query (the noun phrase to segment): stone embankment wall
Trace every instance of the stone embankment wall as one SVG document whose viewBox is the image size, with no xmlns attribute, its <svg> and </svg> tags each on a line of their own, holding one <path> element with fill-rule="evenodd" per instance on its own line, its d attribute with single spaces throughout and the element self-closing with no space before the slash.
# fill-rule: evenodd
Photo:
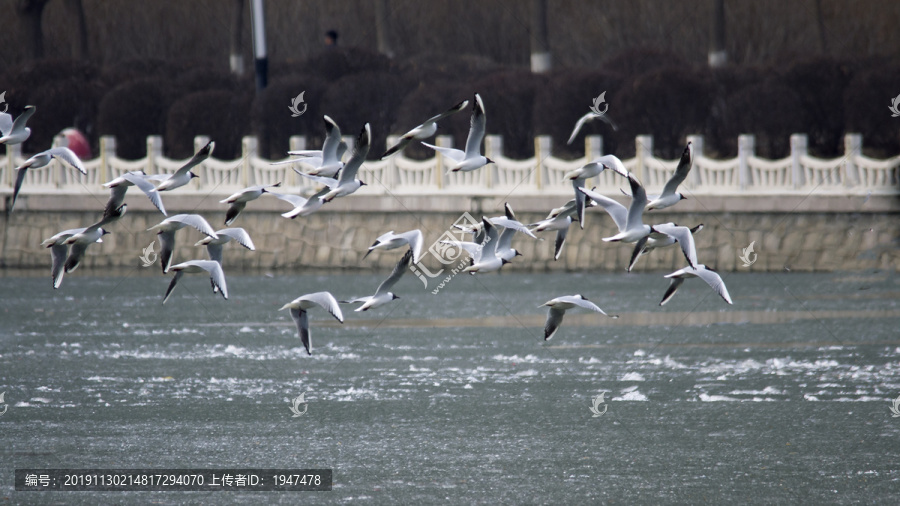
<svg viewBox="0 0 900 506">
<path fill-rule="evenodd" d="M 722 271 L 826 271 L 875 269 L 900 270 L 900 199 L 896 196 L 830 196 L 794 194 L 766 196 L 697 196 L 668 209 L 645 214 L 646 223 L 674 222 L 691 227 L 703 222 L 705 228 L 695 236 L 700 262 Z M 376 251 L 363 261 L 367 248 L 382 232 L 421 229 L 425 236 L 424 266 L 435 272 L 444 266 L 427 251 L 465 211 L 475 217 L 503 215 L 503 198 L 456 196 L 375 196 L 357 195 L 328 204 L 315 215 L 288 220 L 278 215 L 290 209 L 286 203 L 268 196 L 251 203 L 233 225 L 246 228 L 257 248 L 251 252 L 233 243 L 225 247 L 224 262 L 226 271 L 258 269 L 268 270 L 314 268 L 389 269 L 399 258 L 399 252 Z M 14 212 L 0 216 L 0 267 L 7 269 L 50 268 L 50 253 L 39 244 L 61 230 L 89 226 L 99 219 L 104 203 L 102 195 L 22 195 Z M 563 254 L 557 262 L 553 260 L 555 232 L 538 233 L 541 242 L 519 234 L 512 245 L 523 254 L 504 268 L 511 271 L 625 270 L 634 245 L 602 242 L 602 238 L 616 233 L 612 220 L 601 208 L 588 209 L 584 231 L 573 223 Z M 140 267 L 143 251 L 157 236 L 146 230 L 164 218 L 140 193 L 132 190 L 125 201 L 129 204 L 127 215 L 111 227 L 102 244 L 92 245 L 81 269 Z M 165 195 L 169 216 L 179 213 L 203 214 L 215 229 L 224 228 L 225 205 L 217 203 L 223 196 Z M 531 223 L 543 218 L 550 209 L 564 204 L 567 197 L 531 196 L 509 199 L 520 221 Z M 653 251 L 639 261 L 636 271 L 665 271 L 681 268 L 686 264 L 677 247 Z M 187 227 L 178 232 L 174 262 L 207 257 L 204 248 L 193 246 L 203 235 Z M 753 241 L 752 266 L 744 267 L 740 255 Z"/>
</svg>

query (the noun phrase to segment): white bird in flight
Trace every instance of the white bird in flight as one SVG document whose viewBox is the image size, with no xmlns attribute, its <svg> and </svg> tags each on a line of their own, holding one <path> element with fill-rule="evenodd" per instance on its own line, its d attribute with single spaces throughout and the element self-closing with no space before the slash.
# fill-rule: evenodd
<svg viewBox="0 0 900 506">
<path fill-rule="evenodd" d="M 355 310 L 356 312 L 365 311 L 384 305 L 399 297 L 390 290 L 400 279 L 409 268 L 412 258 L 412 250 L 407 250 L 388 278 L 383 281 L 376 290 L 375 294 L 371 296 L 361 297 L 345 301 L 339 301 L 342 303 L 355 303 L 362 302 L 363 304 Z"/>
<path fill-rule="evenodd" d="M 676 192 L 677 188 L 687 177 L 692 167 L 693 155 L 693 147 L 691 142 L 688 142 L 683 152 L 679 162 L 673 175 L 667 182 L 661 194 L 656 198 L 650 201 L 646 206 L 646 211 L 662 209 L 673 206 L 680 201 L 687 198 L 680 193 Z"/>
<path fill-rule="evenodd" d="M 164 296 L 163 305 L 167 301 L 182 275 L 186 273 L 200 273 L 205 272 L 209 274 L 214 293 L 218 291 L 222 293 L 224 299 L 228 299 L 226 282 L 223 270 L 219 262 L 212 260 L 191 260 L 174 265 L 169 269 L 176 272 L 170 283 Z"/>
<path fill-rule="evenodd" d="M 281 187 L 281 182 L 270 185 L 259 185 L 246 188 L 232 195 L 225 199 L 220 201 L 220 203 L 226 203 L 230 205 L 226 213 L 225 225 L 229 227 L 240 214 L 249 202 L 258 198 L 268 191 L 267 188 L 276 187 Z"/>
<path fill-rule="evenodd" d="M 335 198 L 350 195 L 366 184 L 357 177 L 358 171 L 364 162 L 370 148 L 371 130 L 370 124 L 366 123 L 360 133 L 352 155 L 350 159 L 341 171 L 338 179 L 310 175 L 294 170 L 299 174 L 326 185 L 330 190 L 318 198 L 326 204 Z"/>
<path fill-rule="evenodd" d="M 450 172 L 464 172 L 473 171 L 494 162 L 481 154 L 481 145 L 485 135 L 486 127 L 486 120 L 483 102 L 480 95 L 476 94 L 470 123 L 470 127 L 464 151 L 452 148 L 440 147 L 423 142 L 422 144 L 439 152 L 444 156 L 456 162 L 453 166 L 449 167 Z"/>
<path fill-rule="evenodd" d="M 437 130 L 437 121 L 443 119 L 464 109 L 468 104 L 468 100 L 464 100 L 442 113 L 434 116 L 414 128 L 403 135 L 397 143 L 386 151 L 379 159 L 384 159 L 405 148 L 413 139 L 421 141 L 433 136 Z"/>
<path fill-rule="evenodd" d="M 214 141 L 210 141 L 193 156 L 186 164 L 181 167 L 173 174 L 159 174 L 146 176 L 149 180 L 162 181 L 157 187 L 157 191 L 170 191 L 183 186 L 189 183 L 191 179 L 199 176 L 190 170 L 210 157 L 215 145 Z"/>
<path fill-rule="evenodd" d="M 550 307 L 544 329 L 544 337 L 545 341 L 550 339 L 554 336 L 562 322 L 566 310 L 579 307 L 591 310 L 613 318 L 618 318 L 618 315 L 609 315 L 582 295 L 578 294 L 574 295 L 557 297 L 537 307 L 549 306 Z"/>
<path fill-rule="evenodd" d="M 25 126 L 27 121 L 36 111 L 36 106 L 29 105 L 25 107 L 22 113 L 13 120 L 11 115 L 7 113 L 0 113 L 0 145 L 11 145 L 23 143 L 30 137 L 31 129 Z"/>
<path fill-rule="evenodd" d="M 688 266 L 665 276 L 671 280 L 670 284 L 659 304 L 661 306 L 667 303 L 674 295 L 677 290 L 687 278 L 698 277 L 702 279 L 720 296 L 729 304 L 733 304 L 732 300 L 723 281 L 717 272 L 713 269 L 709 268 L 702 264 L 698 264 L 696 268 Z"/>
<path fill-rule="evenodd" d="M 579 190 L 579 188 L 584 188 L 587 180 L 593 177 L 598 176 L 606 169 L 610 169 L 622 176 L 627 178 L 630 174 L 621 160 L 613 154 L 602 156 L 587 164 L 564 175 L 564 180 L 571 180 L 575 194 L 577 217 L 582 230 L 584 226 L 585 197 Z"/>
<path fill-rule="evenodd" d="M 196 229 L 202 233 L 213 238 L 218 238 L 214 230 L 202 216 L 194 214 L 179 214 L 168 218 L 148 229 L 148 231 L 158 230 L 158 236 L 161 248 L 160 255 L 162 269 L 163 273 L 167 273 L 171 265 L 175 243 L 175 235 L 176 231 L 186 226 L 190 226 Z"/>
<path fill-rule="evenodd" d="M 292 318 L 296 324 L 301 341 L 309 355 L 311 355 L 311 334 L 309 330 L 308 316 L 307 314 L 308 310 L 317 306 L 326 310 L 340 322 L 343 324 L 344 319 L 338 302 L 331 293 L 324 291 L 303 295 L 297 298 L 281 307 L 280 310 L 289 309 Z"/>
<path fill-rule="evenodd" d="M 55 158 L 62 160 L 78 170 L 83 174 L 87 176 L 87 172 L 81 161 L 73 151 L 65 147 L 55 147 L 31 156 L 15 169 L 17 173 L 12 201 L 10 207 L 11 212 L 24 181 L 27 170 L 41 168 L 46 166 Z"/>
<path fill-rule="evenodd" d="M 372 245 L 368 249 L 363 258 L 364 259 L 373 251 L 377 249 L 390 250 L 402 247 L 408 244 L 413 254 L 412 262 L 415 264 L 419 262 L 424 241 L 422 233 L 419 229 L 409 231 L 395 235 L 394 231 L 390 231 L 378 237 Z"/>
<path fill-rule="evenodd" d="M 132 186 L 136 186 L 150 199 L 151 203 L 161 211 L 163 215 L 167 215 L 161 197 L 153 184 L 147 179 L 145 174 L 141 171 L 132 171 L 124 174 L 102 185 L 111 190 L 109 199 L 105 208 L 104 216 L 112 215 L 123 203 L 128 187 Z"/>
</svg>

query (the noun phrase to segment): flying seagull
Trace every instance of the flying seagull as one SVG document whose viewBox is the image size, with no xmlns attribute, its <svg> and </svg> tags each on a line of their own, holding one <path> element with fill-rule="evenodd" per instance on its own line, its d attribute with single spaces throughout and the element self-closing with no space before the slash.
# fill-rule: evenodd
<svg viewBox="0 0 900 506">
<path fill-rule="evenodd" d="M 659 304 L 661 306 L 667 303 L 674 295 L 677 290 L 687 278 L 698 277 L 702 279 L 714 290 L 729 304 L 733 304 L 724 282 L 716 271 L 699 263 L 696 268 L 688 266 L 663 277 L 671 279 L 671 282 Z"/>
<path fill-rule="evenodd" d="M 339 304 L 332 294 L 326 291 L 323 291 L 300 296 L 291 302 L 281 307 L 280 310 L 289 309 L 292 318 L 297 326 L 299 335 L 308 355 L 311 355 L 311 335 L 309 329 L 308 318 L 307 313 L 309 309 L 318 306 L 326 310 L 341 323 L 343 323 L 343 316 Z"/>
<path fill-rule="evenodd" d="M 668 234 L 658 238 L 655 234 L 652 234 L 644 239 L 639 240 L 636 244 L 631 257 L 630 263 L 626 271 L 630 273 L 640 257 L 655 249 L 670 246 L 678 242 L 674 235 Z M 689 229 L 691 236 L 704 228 L 704 224 L 700 224 L 690 229 Z M 655 228 L 659 228 L 657 225 Z"/>
<path fill-rule="evenodd" d="M 325 125 L 326 137 L 321 150 L 308 150 L 288 151 L 288 155 L 304 157 L 299 159 L 293 159 L 272 163 L 275 165 L 299 162 L 311 166 L 312 170 L 306 172 L 307 174 L 333 178 L 344 166 L 341 159 L 348 146 L 341 140 L 341 130 L 333 119 L 326 115 L 323 117 Z"/>
<path fill-rule="evenodd" d="M 24 161 L 22 165 L 16 167 L 17 173 L 12 201 L 10 208 L 10 212 L 14 206 L 22 185 L 24 181 L 27 170 L 41 168 L 46 166 L 55 158 L 61 159 L 81 172 L 82 174 L 87 175 L 87 171 L 77 155 L 68 148 L 64 147 L 56 147 L 36 154 Z"/>
<path fill-rule="evenodd" d="M 618 315 L 609 315 L 582 295 L 578 294 L 574 295 L 557 297 L 537 307 L 550 306 L 544 330 L 544 337 L 545 341 L 550 339 L 554 336 L 562 322 L 566 310 L 579 307 L 591 310 L 613 318 L 618 318 Z"/>
<path fill-rule="evenodd" d="M 440 147 L 423 142 L 422 144 L 439 152 L 446 157 L 456 162 L 450 169 L 451 173 L 461 171 L 465 172 L 472 171 L 494 162 L 481 154 L 481 145 L 485 134 L 486 120 L 483 102 L 480 95 L 476 94 L 470 123 L 470 127 L 464 151 L 452 148 Z"/>
<path fill-rule="evenodd" d="M 132 186 L 136 186 L 150 199 L 151 203 L 161 211 L 163 215 L 167 215 L 160 195 L 152 183 L 148 181 L 145 174 L 141 171 L 132 171 L 124 174 L 102 185 L 111 190 L 109 199 L 105 207 L 104 216 L 112 215 L 123 203 L 128 187 Z"/>
<path fill-rule="evenodd" d="M 384 159 L 404 149 L 413 139 L 422 141 L 434 135 L 437 130 L 437 121 L 443 119 L 464 109 L 468 104 L 468 100 L 464 100 L 442 113 L 432 117 L 403 135 L 397 143 L 386 151 L 379 159 Z"/>
<path fill-rule="evenodd" d="M 147 176 L 148 179 L 161 182 L 157 187 L 157 191 L 170 191 L 185 185 L 189 183 L 192 178 L 199 177 L 190 170 L 210 157 L 215 145 L 214 141 L 210 141 L 193 156 L 186 164 L 181 167 L 173 174 L 159 174 Z"/>
<path fill-rule="evenodd" d="M 11 145 L 23 143 L 30 137 L 31 129 L 25 126 L 27 121 L 36 111 L 36 106 L 29 105 L 25 107 L 22 113 L 13 120 L 12 116 L 6 113 L 0 113 L 0 145 Z"/>
<path fill-rule="evenodd" d="M 223 246 L 227 243 L 233 240 L 250 251 L 255 251 L 255 247 L 248 233 L 243 228 L 238 227 L 234 228 L 228 228 L 215 231 L 216 237 L 208 236 L 195 243 L 195 246 L 206 246 L 210 259 L 220 263 L 222 262 L 222 256 Z"/>
<path fill-rule="evenodd" d="M 351 158 L 341 171 L 338 179 L 310 175 L 297 171 L 301 175 L 326 185 L 330 190 L 319 198 L 325 203 L 329 202 L 335 198 L 350 195 L 366 184 L 362 181 L 356 178 L 358 171 L 364 162 L 370 148 L 371 128 L 369 123 L 366 123 L 360 133 Z"/>
<path fill-rule="evenodd" d="M 200 273 L 205 272 L 209 274 L 214 293 L 220 291 L 227 301 L 227 288 L 223 270 L 219 262 L 211 260 L 192 260 L 174 265 L 170 269 L 176 272 L 168 287 L 164 297 L 163 304 L 168 300 L 178 281 L 184 273 Z"/>
<path fill-rule="evenodd" d="M 175 232 L 180 229 L 186 226 L 190 226 L 196 229 L 202 233 L 213 238 L 218 238 L 214 230 L 202 216 L 194 214 L 179 214 L 168 218 L 148 229 L 148 231 L 157 230 L 159 240 L 161 247 L 160 255 L 162 272 L 167 273 L 171 265 L 175 243 Z"/>
<path fill-rule="evenodd" d="M 570 226 L 576 213 L 576 199 L 572 199 L 564 205 L 551 211 L 545 219 L 530 225 L 533 227 L 533 232 L 550 231 L 557 231 L 555 243 L 554 260 L 558 260 L 565 243 Z M 597 204 L 591 199 L 585 202 L 585 207 L 592 207 Z"/>
<path fill-rule="evenodd" d="M 273 192 L 266 192 L 270 195 L 287 202 L 294 206 L 293 210 L 281 214 L 282 217 L 293 219 L 299 216 L 307 216 L 313 213 L 323 206 L 323 202 L 320 198 L 331 190 L 326 186 L 310 197 L 306 198 L 299 195 L 284 194 Z"/>
<path fill-rule="evenodd" d="M 355 303 L 362 302 L 363 304 L 354 311 L 358 312 L 376 308 L 400 297 L 389 291 L 395 285 L 409 268 L 412 258 L 412 250 L 408 250 L 394 268 L 390 276 L 379 285 L 374 295 L 370 296 L 362 297 L 346 301 L 339 301 L 342 303 Z"/>
<path fill-rule="evenodd" d="M 374 243 L 369 247 L 366 253 L 363 257 L 364 260 L 368 254 L 377 249 L 392 250 L 408 244 L 413 253 L 413 257 L 412 261 L 415 265 L 419 261 L 423 244 L 423 236 L 420 230 L 416 229 L 398 234 L 390 231 L 378 237 Z"/>
<path fill-rule="evenodd" d="M 87 230 L 86 228 L 78 228 L 63 231 L 42 242 L 41 246 L 51 249 L 52 262 L 51 275 L 52 283 L 54 289 L 58 289 L 61 285 L 65 272 L 64 268 L 69 252 L 69 246 L 68 239 Z M 96 242 L 102 242 L 102 238 L 97 238 Z"/>
<path fill-rule="evenodd" d="M 673 206 L 681 200 L 686 199 L 681 193 L 676 192 L 677 187 L 685 180 L 692 167 L 693 153 L 693 148 L 691 142 L 688 142 L 677 166 L 674 174 L 667 182 L 661 194 L 655 199 L 650 201 L 646 206 L 646 211 L 662 209 Z"/>
<path fill-rule="evenodd" d="M 233 222 L 244 209 L 247 203 L 260 197 L 262 194 L 267 192 L 267 188 L 281 186 L 281 181 L 272 185 L 262 185 L 252 186 L 244 189 L 239 192 L 234 194 L 223 200 L 219 203 L 226 203 L 230 205 L 226 213 L 225 225 L 230 226 Z"/>
<path fill-rule="evenodd" d="M 605 155 L 579 168 L 569 172 L 564 176 L 564 180 L 571 180 L 575 194 L 577 215 L 581 230 L 584 228 L 584 220 L 585 198 L 584 194 L 579 191 L 579 188 L 584 188 L 586 181 L 592 177 L 598 176 L 606 169 L 610 169 L 622 176 L 628 178 L 629 172 L 619 158 L 614 155 Z"/>
</svg>

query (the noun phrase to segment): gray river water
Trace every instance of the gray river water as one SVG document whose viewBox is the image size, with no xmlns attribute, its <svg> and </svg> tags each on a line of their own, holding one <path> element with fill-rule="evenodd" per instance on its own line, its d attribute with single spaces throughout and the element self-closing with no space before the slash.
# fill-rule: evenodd
<svg viewBox="0 0 900 506">
<path fill-rule="evenodd" d="M 687 281 L 667 306 L 657 306 L 668 283 L 660 274 L 517 274 L 456 276 L 436 295 L 408 275 L 395 288 L 401 299 L 363 314 L 346 305 L 344 326 L 319 309 L 310 311 L 314 355 L 307 357 L 288 313 L 277 308 L 301 294 L 328 289 L 339 298 L 371 294 L 387 273 L 310 275 L 270 274 L 228 276 L 229 301 L 211 293 L 208 278 L 186 275 L 165 307 L 161 303 L 169 278 L 134 271 L 107 278 L 76 270 L 55 292 L 48 277 L 0 277 L 0 387 L 7 409 L 0 418 L 0 503 L 51 504 L 224 504 L 301 503 L 395 504 L 786 503 L 896 503 L 900 496 L 900 417 L 892 417 L 892 401 L 900 396 L 900 275 L 878 272 L 822 274 L 725 274 L 734 305 L 729 307 L 699 279 Z M 333 468 L 332 492 L 25 492 L 13 490 L 15 468 L 230 468 Z M 619 320 L 573 309 L 552 341 L 542 340 L 546 309 L 536 307 L 555 296 L 582 293 Z M 304 392 L 305 414 L 293 417 L 291 401 Z"/>
</svg>

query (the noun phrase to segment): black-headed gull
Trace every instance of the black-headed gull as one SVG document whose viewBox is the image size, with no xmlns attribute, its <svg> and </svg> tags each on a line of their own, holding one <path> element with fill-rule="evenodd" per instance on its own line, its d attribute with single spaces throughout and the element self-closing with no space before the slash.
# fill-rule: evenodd
<svg viewBox="0 0 900 506">
<path fill-rule="evenodd" d="M 202 148 L 184 165 L 171 175 L 167 174 L 159 174 L 146 176 L 149 180 L 162 181 L 157 187 L 157 191 L 170 191 L 190 183 L 191 179 L 199 176 L 191 171 L 191 169 L 206 160 L 211 154 L 215 146 L 214 142 L 210 141 Z"/>
<path fill-rule="evenodd" d="M 304 173 L 325 177 L 334 177 L 342 169 L 344 165 L 341 159 L 347 148 L 346 143 L 342 142 L 340 129 L 333 119 L 326 115 L 323 118 L 325 125 L 326 137 L 321 150 L 308 150 L 288 151 L 289 155 L 303 157 L 272 163 L 275 165 L 298 162 L 308 165 L 312 168 Z"/>
<path fill-rule="evenodd" d="M 31 156 L 15 169 L 17 173 L 12 201 L 10 207 L 11 212 L 24 181 L 27 169 L 35 169 L 47 166 L 55 157 L 62 160 L 78 170 L 83 174 L 87 174 L 85 167 L 75 153 L 65 147 L 55 147 Z"/>
<path fill-rule="evenodd" d="M 88 246 L 93 243 L 102 242 L 102 236 L 111 233 L 101 227 L 108 221 L 102 220 L 79 232 L 65 239 L 64 243 L 70 246 L 68 257 L 66 259 L 64 268 L 66 273 L 72 272 L 79 266 L 85 255 Z"/>
<path fill-rule="evenodd" d="M 366 123 L 360 133 L 352 155 L 350 159 L 341 171 L 338 179 L 310 175 L 297 171 L 301 175 L 326 185 L 330 190 L 319 198 L 325 203 L 329 202 L 335 198 L 350 195 L 366 184 L 362 181 L 356 178 L 358 171 L 364 162 L 370 148 L 371 130 L 370 124 Z"/>
<path fill-rule="evenodd" d="M 421 230 L 413 230 L 397 234 L 392 230 L 378 237 L 372 245 L 368 249 L 363 258 L 364 259 L 373 251 L 377 249 L 392 250 L 403 246 L 408 245 L 413 253 L 412 263 L 418 263 L 420 258 L 424 240 Z"/>
<path fill-rule="evenodd" d="M 618 318 L 618 315 L 609 315 L 582 295 L 578 294 L 574 295 L 557 297 L 537 307 L 550 307 L 544 329 L 544 339 L 549 340 L 555 335 L 563 319 L 566 310 L 579 307 L 591 310 L 613 318 Z"/>
<path fill-rule="evenodd" d="M 557 231 L 555 242 L 554 260 L 558 260 L 565 243 L 570 226 L 576 213 L 576 199 L 572 199 L 562 206 L 551 210 L 545 219 L 530 225 L 533 232 L 552 231 Z M 585 202 L 585 207 L 594 207 L 596 204 L 592 199 Z"/>
<path fill-rule="evenodd" d="M 200 273 L 205 272 L 209 274 L 214 293 L 220 291 L 225 299 L 228 300 L 226 282 L 223 270 L 219 262 L 211 260 L 191 260 L 174 265 L 170 269 L 176 272 L 170 283 L 164 296 L 163 303 L 164 305 L 168 299 L 182 275 L 186 273 Z"/>
<path fill-rule="evenodd" d="M 280 310 L 289 309 L 291 316 L 297 327 L 299 335 L 308 355 L 311 355 L 311 335 L 309 329 L 308 318 L 307 314 L 308 310 L 317 306 L 321 307 L 326 310 L 341 323 L 343 323 L 343 316 L 338 302 L 331 293 L 324 291 L 300 296 L 289 303 L 281 307 Z"/>
<path fill-rule="evenodd" d="M 674 205 L 682 200 L 687 198 L 680 193 L 676 192 L 677 188 L 687 177 L 692 167 L 693 153 L 692 143 L 688 142 L 673 175 L 667 182 L 661 194 L 647 204 L 645 210 L 649 211 L 654 210 L 663 209 Z"/>
<path fill-rule="evenodd" d="M 282 217 L 293 219 L 299 216 L 307 216 L 313 213 L 322 207 L 323 202 L 320 198 L 331 190 L 326 186 L 310 197 L 306 198 L 299 195 L 284 194 L 273 192 L 266 192 L 270 195 L 287 202 L 294 206 L 293 210 L 281 214 Z"/>
<path fill-rule="evenodd" d="M 483 239 L 480 243 L 472 242 L 446 241 L 440 241 L 445 244 L 450 244 L 461 248 L 467 252 L 470 256 L 470 265 L 462 270 L 464 271 L 473 274 L 480 272 L 490 272 L 498 270 L 510 261 L 497 255 L 497 248 L 499 241 L 499 233 L 497 229 L 488 218 L 483 217 L 482 221 Z"/>
<path fill-rule="evenodd" d="M 468 104 L 468 100 L 464 100 L 442 113 L 434 116 L 414 128 L 403 135 L 397 143 L 386 151 L 379 159 L 384 159 L 405 148 L 413 139 L 421 141 L 433 136 L 437 130 L 437 121 L 443 119 L 464 109 Z"/>
<path fill-rule="evenodd" d="M 78 228 L 63 231 L 42 242 L 41 246 L 51 249 L 52 262 L 51 275 L 54 290 L 61 286 L 65 272 L 64 267 L 69 251 L 69 245 L 65 242 L 73 236 L 84 232 L 87 228 Z M 96 242 L 102 242 L 102 239 L 98 238 Z"/>
<path fill-rule="evenodd" d="M 655 233 L 637 242 L 633 251 L 629 265 L 626 271 L 631 272 L 640 257 L 648 253 L 653 250 L 673 245 L 677 242 L 676 236 L 669 234 L 658 237 Z M 690 229 L 691 237 L 695 233 L 703 229 L 704 225 L 700 224 Z"/>
<path fill-rule="evenodd" d="M 147 179 L 145 174 L 141 171 L 133 171 L 124 174 L 102 185 L 111 190 L 109 199 L 105 207 L 104 216 L 112 215 L 123 204 L 128 187 L 133 186 L 137 186 L 164 215 L 167 215 L 161 197 L 153 184 Z"/>
<path fill-rule="evenodd" d="M 255 251 L 255 246 L 246 230 L 237 226 L 236 228 L 228 228 L 215 231 L 216 237 L 208 236 L 195 243 L 195 246 L 206 246 L 210 259 L 222 263 L 222 256 L 223 246 L 227 243 L 233 240 L 250 251 Z"/>
<path fill-rule="evenodd" d="M 412 260 L 412 250 L 408 250 L 395 267 L 389 277 L 382 282 L 378 287 L 374 295 L 371 296 L 361 297 L 346 301 L 339 301 L 342 303 L 355 303 L 362 302 L 363 304 L 355 310 L 356 312 L 365 311 L 384 305 L 399 297 L 390 291 L 408 269 Z"/>
<path fill-rule="evenodd" d="M 422 144 L 439 152 L 444 156 L 456 162 L 453 166 L 449 167 L 450 172 L 464 172 L 473 171 L 494 162 L 481 154 L 481 145 L 485 135 L 486 127 L 486 119 L 483 102 L 480 95 L 476 94 L 470 124 L 470 129 L 467 138 L 465 151 L 452 148 L 440 147 L 423 142 Z"/>
<path fill-rule="evenodd" d="M 218 237 L 213 229 L 202 216 L 194 214 L 179 214 L 168 218 L 148 229 L 148 231 L 158 230 L 158 236 L 161 248 L 160 255 L 162 272 L 167 273 L 171 265 L 175 243 L 175 232 L 180 229 L 186 226 L 190 226 L 196 229 L 202 233 L 213 238 Z"/>
<path fill-rule="evenodd" d="M 600 175 L 605 169 L 609 169 L 624 177 L 628 178 L 629 172 L 619 158 L 614 155 L 605 155 L 587 164 L 564 175 L 564 180 L 571 180 L 575 194 L 577 215 L 581 230 L 584 228 L 584 204 L 585 198 L 584 194 L 579 191 L 579 188 L 584 188 L 587 179 Z"/>
<path fill-rule="evenodd" d="M 671 279 L 670 284 L 665 293 L 659 305 L 661 306 L 667 303 L 674 295 L 677 290 L 687 278 L 698 277 L 702 279 L 714 290 L 729 304 L 733 304 L 724 282 L 715 270 L 702 264 L 698 264 L 695 268 L 688 266 L 663 277 Z"/>
<path fill-rule="evenodd" d="M 13 120 L 11 115 L 4 113 L 0 113 L 0 145 L 11 145 L 23 143 L 30 137 L 31 129 L 26 127 L 26 123 L 31 116 L 36 112 L 36 107 L 30 105 L 25 107 L 22 113 Z"/>
<path fill-rule="evenodd" d="M 259 185 L 246 188 L 219 202 L 231 204 L 226 212 L 225 225 L 230 226 L 243 210 L 249 202 L 258 198 L 269 190 L 266 188 L 277 187 L 281 187 L 281 182 L 270 185 Z"/>
</svg>

